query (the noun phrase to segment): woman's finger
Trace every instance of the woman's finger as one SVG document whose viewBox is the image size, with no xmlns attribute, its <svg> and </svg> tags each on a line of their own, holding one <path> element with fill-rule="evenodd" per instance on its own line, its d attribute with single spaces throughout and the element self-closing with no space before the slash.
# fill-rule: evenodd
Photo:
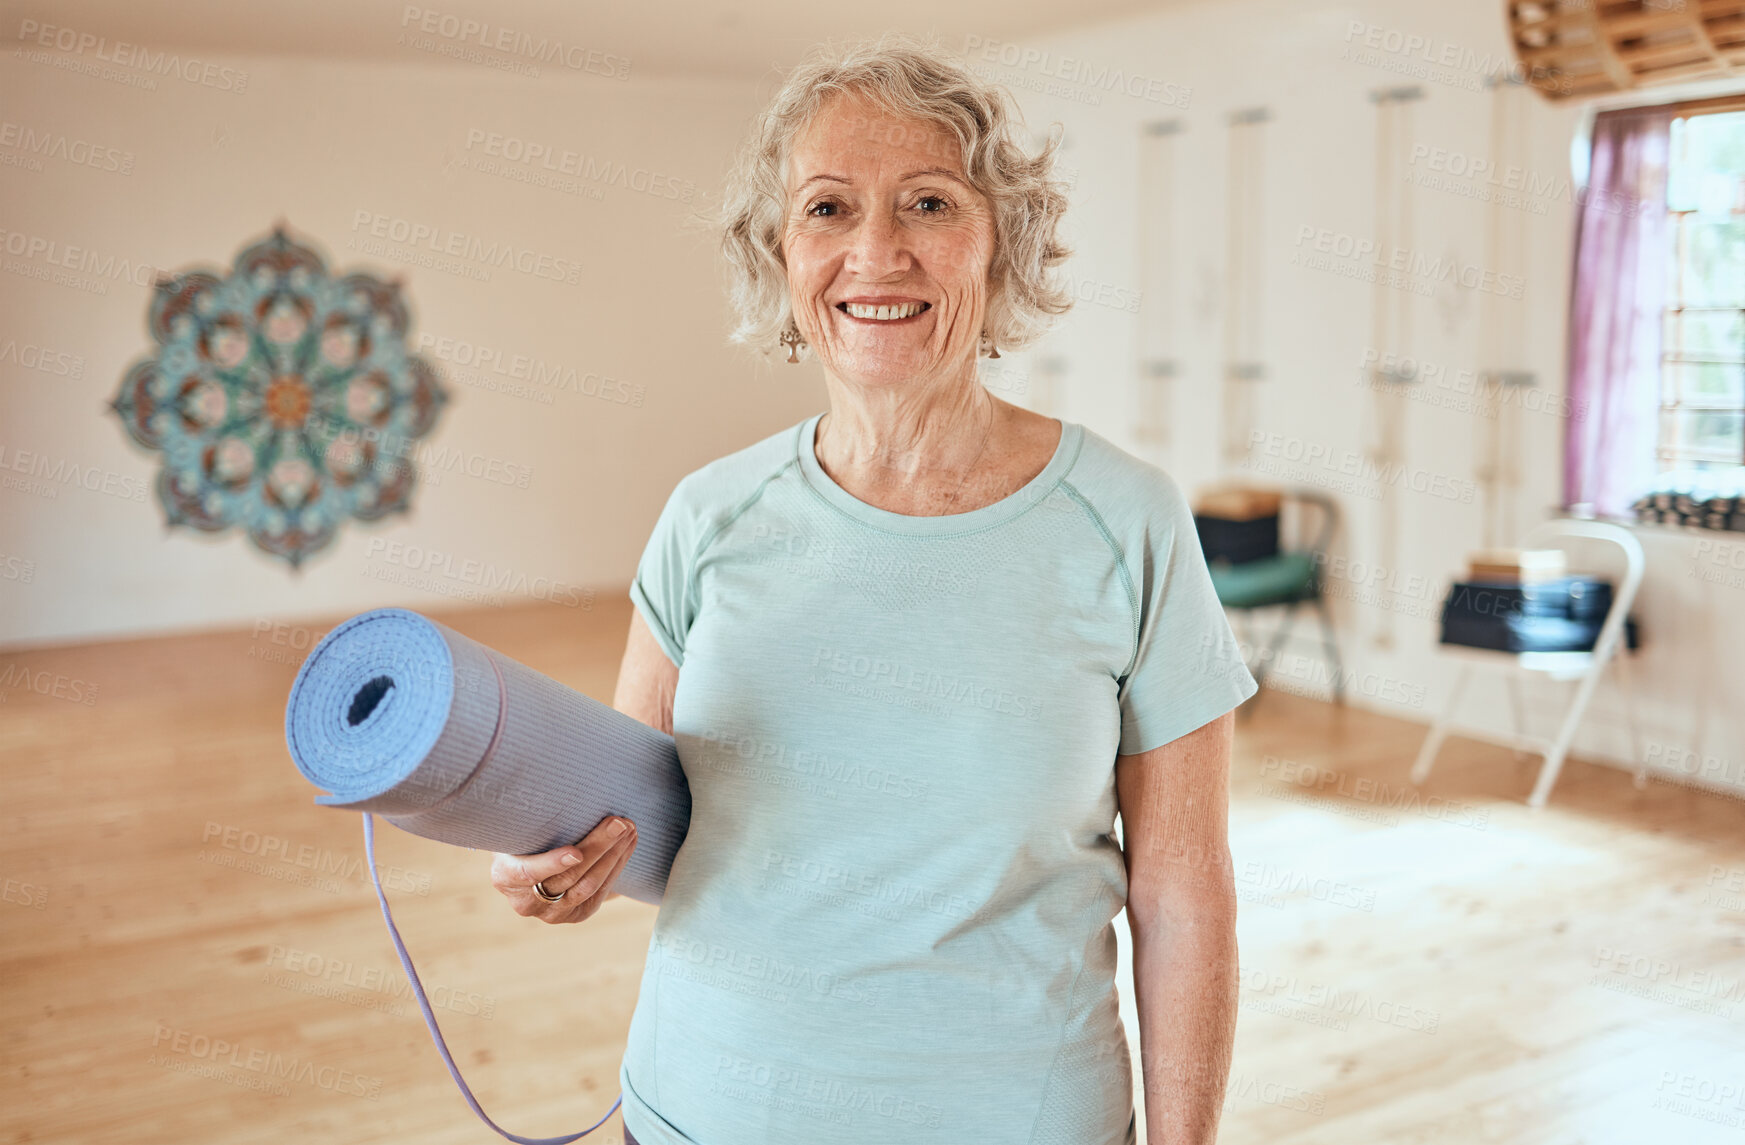
<svg viewBox="0 0 1745 1145">
<path fill-rule="evenodd" d="M 635 850 L 636 840 L 633 830 L 626 842 L 615 852 L 608 856 L 612 864 L 597 888 L 590 892 L 585 888 L 578 888 L 575 895 L 587 895 L 582 907 L 582 918 L 591 917 L 605 901 Z"/>
<path fill-rule="evenodd" d="M 554 874 L 543 879 L 544 888 L 551 894 L 564 894 L 608 861 L 614 849 L 622 846 L 625 841 L 634 837 L 633 823 L 619 817 L 608 817 L 575 846 L 580 861 L 565 866 Z"/>
<path fill-rule="evenodd" d="M 536 880 L 542 880 L 554 893 L 574 883 L 581 873 L 598 861 L 630 828 L 630 821 L 611 815 L 599 824 L 577 843 L 537 855 L 521 856 L 524 874 L 529 885 Z"/>
<path fill-rule="evenodd" d="M 565 895 L 563 903 L 553 903 L 554 913 L 564 914 L 574 910 L 577 905 L 594 896 L 601 884 L 610 879 L 614 867 L 634 845 L 635 834 L 633 826 L 624 834 L 613 838 L 611 847 L 590 865 L 571 868 L 570 872 L 545 881 L 545 887 L 550 893 Z"/>
<path fill-rule="evenodd" d="M 575 884 L 590 867 L 601 858 L 620 837 L 612 831 L 615 826 L 627 833 L 632 830 L 629 820 L 614 816 L 604 820 L 578 843 L 535 854 L 521 855 L 496 854 L 492 868 L 492 884 L 500 892 L 513 899 L 523 896 L 534 897 L 532 887 L 535 882 L 541 882 L 551 894 L 560 894 Z"/>
</svg>

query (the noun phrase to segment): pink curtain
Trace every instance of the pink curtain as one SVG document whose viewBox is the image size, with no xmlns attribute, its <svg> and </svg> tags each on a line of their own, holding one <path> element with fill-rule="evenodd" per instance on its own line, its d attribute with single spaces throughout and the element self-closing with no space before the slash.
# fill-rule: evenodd
<svg viewBox="0 0 1745 1145">
<path fill-rule="evenodd" d="M 1564 465 L 1564 507 L 1587 505 L 1599 516 L 1629 517 L 1631 504 L 1655 478 L 1663 319 L 1667 288 L 1666 182 L 1672 112 L 1664 107 L 1601 112 L 1595 116 L 1587 191 L 1578 206 L 1568 346 L 1570 417 L 1567 423 Z"/>
</svg>

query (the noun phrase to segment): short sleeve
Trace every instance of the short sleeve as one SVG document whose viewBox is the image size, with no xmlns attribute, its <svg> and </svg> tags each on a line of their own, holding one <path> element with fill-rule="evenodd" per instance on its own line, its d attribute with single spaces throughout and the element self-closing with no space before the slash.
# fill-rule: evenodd
<svg viewBox="0 0 1745 1145">
<path fill-rule="evenodd" d="M 697 598 L 694 584 L 695 564 L 703 538 L 703 522 L 694 502 L 695 474 L 680 480 L 669 496 L 641 556 L 629 595 L 671 662 L 682 667 L 685 640 L 694 619 Z"/>
<path fill-rule="evenodd" d="M 1213 585 L 1188 503 L 1171 477 L 1158 470 L 1156 483 L 1146 483 L 1151 503 L 1127 561 L 1138 597 L 1139 629 L 1134 660 L 1118 691 L 1121 726 L 1118 754 L 1127 755 L 1145 752 L 1186 735 L 1241 704 L 1258 691 Z"/>
</svg>

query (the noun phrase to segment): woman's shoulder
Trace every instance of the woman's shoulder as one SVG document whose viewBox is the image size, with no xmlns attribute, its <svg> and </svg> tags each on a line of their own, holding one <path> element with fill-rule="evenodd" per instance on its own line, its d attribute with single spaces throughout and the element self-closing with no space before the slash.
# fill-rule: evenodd
<svg viewBox="0 0 1745 1145">
<path fill-rule="evenodd" d="M 769 480 L 797 461 L 797 439 L 804 420 L 784 428 L 697 467 L 680 478 L 672 491 L 672 500 L 688 511 L 703 517 L 713 517 L 734 512 L 749 498 L 754 497 Z"/>
<path fill-rule="evenodd" d="M 1191 512 L 1180 486 L 1172 474 L 1159 465 L 1131 453 L 1086 426 L 1080 426 L 1082 443 L 1076 463 L 1066 477 L 1076 490 L 1111 525 L 1132 525 L 1161 520 L 1174 523 L 1191 522 Z"/>
</svg>

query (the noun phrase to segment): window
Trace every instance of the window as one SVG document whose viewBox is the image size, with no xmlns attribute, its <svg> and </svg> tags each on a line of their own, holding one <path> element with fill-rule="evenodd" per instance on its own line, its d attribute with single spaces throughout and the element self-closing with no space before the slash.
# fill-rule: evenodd
<svg viewBox="0 0 1745 1145">
<path fill-rule="evenodd" d="M 1664 312 L 1657 464 L 1660 487 L 1676 486 L 1699 476 L 1702 484 L 1745 480 L 1745 110 L 1683 116 L 1672 120 L 1667 175 L 1667 302 Z"/>
</svg>

